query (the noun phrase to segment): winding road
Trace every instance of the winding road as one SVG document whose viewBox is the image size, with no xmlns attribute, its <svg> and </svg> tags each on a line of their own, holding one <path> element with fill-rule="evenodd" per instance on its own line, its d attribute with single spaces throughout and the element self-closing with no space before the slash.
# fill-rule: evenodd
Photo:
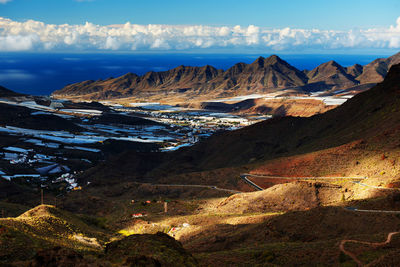
<svg viewBox="0 0 400 267">
<path fill-rule="evenodd" d="M 248 184 L 253 187 L 257 190 L 260 191 L 264 190 L 263 188 L 253 182 L 246 177 L 250 176 L 254 176 L 250 174 L 241 174 L 240 177 L 242 179 Z"/>
<path fill-rule="evenodd" d="M 199 185 L 181 184 L 160 184 L 144 183 L 140 183 L 136 182 L 134 183 L 141 184 L 154 186 L 167 187 L 188 187 L 203 188 L 215 190 L 227 192 L 234 193 L 242 193 L 244 192 L 240 191 L 230 189 L 220 188 L 216 186 L 210 185 Z"/>
<path fill-rule="evenodd" d="M 392 188 L 384 187 L 374 186 L 363 183 L 360 181 L 353 181 L 351 182 L 365 187 L 375 188 L 374 189 L 390 190 L 399 190 L 399 188 Z"/>
<path fill-rule="evenodd" d="M 358 182 L 362 180 L 367 179 L 367 177 L 292 177 L 278 176 L 264 175 L 260 175 L 244 173 L 240 175 L 240 178 L 244 180 L 246 183 L 253 187 L 257 190 L 261 191 L 265 189 L 255 183 L 248 178 L 251 177 L 267 179 L 280 179 L 297 181 L 298 180 L 339 180 L 337 179 L 346 180 L 357 180 Z"/>
<path fill-rule="evenodd" d="M 365 266 L 363 262 L 358 259 L 355 254 L 345 249 L 345 244 L 350 242 L 373 246 L 373 247 L 377 247 L 386 245 L 390 243 L 392 239 L 393 236 L 400 233 L 400 232 L 392 232 L 387 235 L 387 240 L 383 242 L 370 242 L 354 240 L 342 240 L 340 243 L 339 247 L 342 252 L 352 258 L 358 265 L 359 266 Z M 353 207 L 345 207 L 346 210 L 358 212 L 381 213 L 389 213 L 400 214 L 400 211 L 388 210 L 368 210 L 360 209 Z M 389 188 L 383 187 L 373 186 L 363 183 L 360 182 L 362 181 L 353 181 L 353 183 L 358 184 L 362 186 L 368 187 L 376 189 L 387 190 L 400 190 L 397 188 Z M 380 257 L 379 259 L 367 265 L 366 266 L 370 266 L 371 265 L 377 261 L 379 261 Z"/>
<path fill-rule="evenodd" d="M 313 176 L 305 177 L 281 176 L 265 175 L 251 174 L 245 173 L 240 176 L 247 176 L 260 178 L 271 179 L 276 179 L 295 180 L 336 180 L 340 179 L 349 180 L 364 180 L 368 178 L 366 177 L 331 177 L 333 176 L 326 177 L 320 176 L 322 177 Z"/>
<path fill-rule="evenodd" d="M 378 213 L 387 213 L 400 214 L 400 211 L 392 210 L 370 210 L 360 209 L 353 207 L 345 207 L 344 209 L 351 211 L 361 212 Z"/>
<path fill-rule="evenodd" d="M 345 244 L 348 243 L 357 243 L 367 245 L 374 247 L 377 247 L 384 246 L 390 243 L 392 239 L 393 236 L 400 233 L 400 232 L 392 232 L 388 234 L 387 239 L 386 241 L 382 242 L 370 242 L 355 240 L 342 240 L 340 243 L 339 247 L 342 252 L 346 255 L 352 258 L 358 265 L 359 266 L 365 266 L 365 264 L 360 260 L 359 260 L 355 254 L 345 249 Z"/>
</svg>

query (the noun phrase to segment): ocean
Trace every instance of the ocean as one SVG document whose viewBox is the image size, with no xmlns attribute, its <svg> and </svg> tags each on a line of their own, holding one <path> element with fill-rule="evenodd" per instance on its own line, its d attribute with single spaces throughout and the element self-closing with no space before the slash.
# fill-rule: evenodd
<svg viewBox="0 0 400 267">
<path fill-rule="evenodd" d="M 149 71 L 164 71 L 181 65 L 192 66 L 199 66 L 210 65 L 225 70 L 239 62 L 250 63 L 260 56 L 268 57 L 269 54 L 246 55 L 232 54 L 111 54 L 64 54 L 58 53 L 54 54 L 40 53 L 1 53 L 0 58 L 0 85 L 17 92 L 35 95 L 49 95 L 54 91 L 60 89 L 69 84 L 86 80 L 94 80 L 115 77 L 131 72 L 141 75 Z M 349 66 L 356 63 L 364 65 L 380 57 L 387 57 L 391 55 L 331 55 L 327 54 L 321 55 L 292 55 L 277 55 L 300 70 L 313 68 L 330 60 L 334 60 L 343 66 Z"/>
</svg>

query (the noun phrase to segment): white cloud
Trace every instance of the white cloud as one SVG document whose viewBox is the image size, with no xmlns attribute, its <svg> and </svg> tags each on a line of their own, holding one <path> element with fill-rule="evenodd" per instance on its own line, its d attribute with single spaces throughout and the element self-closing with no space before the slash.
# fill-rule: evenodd
<svg viewBox="0 0 400 267">
<path fill-rule="evenodd" d="M 35 42 L 39 41 L 39 38 L 35 35 L 31 34 L 29 35 L 11 35 L 1 36 L 0 34 L 0 51 L 21 51 L 32 50 Z"/>
<path fill-rule="evenodd" d="M 11 2 L 13 0 L 0 0 L 0 4 L 4 4 L 8 2 Z"/>
<path fill-rule="evenodd" d="M 5 18 L 0 17 L 0 51 L 79 51 L 116 50 L 121 51 L 138 50 L 142 51 L 157 50 L 221 49 L 267 49 L 280 51 L 285 50 L 298 51 L 314 49 L 321 50 L 350 49 L 377 49 L 382 48 L 395 49 L 400 48 L 400 16 L 397 20 L 396 24 L 386 28 L 375 28 L 364 30 L 356 30 L 342 31 L 311 29 L 294 29 L 290 28 L 276 29 L 270 29 L 252 25 L 245 27 L 239 25 L 231 27 L 223 26 L 219 27 L 202 25 L 140 25 L 128 23 L 120 25 L 101 26 L 87 22 L 82 25 L 71 25 L 67 24 L 57 25 L 31 20 L 24 22 L 18 22 Z"/>
</svg>

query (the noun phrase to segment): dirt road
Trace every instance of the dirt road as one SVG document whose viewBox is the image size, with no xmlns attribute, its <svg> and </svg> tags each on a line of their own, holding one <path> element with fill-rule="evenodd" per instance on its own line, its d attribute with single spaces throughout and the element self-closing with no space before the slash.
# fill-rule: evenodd
<svg viewBox="0 0 400 267">
<path fill-rule="evenodd" d="M 342 240 L 340 243 L 339 247 L 342 252 L 346 255 L 352 258 L 358 265 L 359 266 L 367 266 L 360 260 L 359 260 L 355 254 L 345 249 L 345 244 L 348 243 L 357 243 L 371 246 L 376 248 L 377 247 L 384 246 L 390 243 L 392 239 L 393 236 L 400 233 L 400 232 L 392 232 L 388 234 L 387 239 L 386 241 L 382 242 L 370 242 L 355 240 Z"/>
</svg>

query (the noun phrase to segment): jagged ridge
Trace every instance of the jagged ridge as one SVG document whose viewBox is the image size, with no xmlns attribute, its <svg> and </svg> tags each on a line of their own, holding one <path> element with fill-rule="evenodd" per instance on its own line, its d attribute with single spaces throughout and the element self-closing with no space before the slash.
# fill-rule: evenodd
<svg viewBox="0 0 400 267">
<path fill-rule="evenodd" d="M 91 80 L 69 85 L 60 90 L 54 92 L 52 96 L 59 97 L 79 96 L 83 98 L 98 99 L 105 99 L 127 97 L 131 96 L 144 97 L 155 95 L 169 95 L 174 94 L 192 97 L 209 95 L 210 97 L 221 96 L 229 96 L 271 92 L 282 89 L 291 88 L 301 92 L 309 91 L 351 88 L 361 84 L 374 84 L 383 80 L 390 66 L 400 62 L 400 53 L 385 59 L 378 59 L 365 66 L 357 64 L 346 68 L 333 61 L 324 63 L 310 71 L 300 71 L 274 54 L 268 58 L 260 57 L 250 64 L 238 63 L 225 71 L 213 67 L 208 65 L 201 67 L 180 66 L 170 70 L 161 72 L 151 71 L 141 76 L 131 73 L 126 74 L 121 77 L 95 81 Z"/>
</svg>

